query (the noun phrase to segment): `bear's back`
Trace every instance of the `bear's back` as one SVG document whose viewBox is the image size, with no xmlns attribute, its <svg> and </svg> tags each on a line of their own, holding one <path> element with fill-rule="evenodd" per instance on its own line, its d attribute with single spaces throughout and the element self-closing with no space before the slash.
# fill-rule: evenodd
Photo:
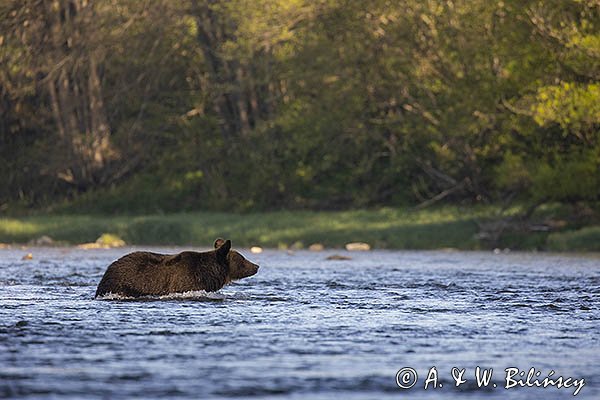
<svg viewBox="0 0 600 400">
<path fill-rule="evenodd" d="M 107 271 L 112 269 L 113 270 L 118 269 L 125 270 L 129 269 L 131 270 L 142 271 L 153 267 L 165 261 L 165 258 L 169 256 L 167 255 L 156 253 L 140 251 L 136 251 L 128 254 L 115 261 L 108 267 Z"/>
</svg>

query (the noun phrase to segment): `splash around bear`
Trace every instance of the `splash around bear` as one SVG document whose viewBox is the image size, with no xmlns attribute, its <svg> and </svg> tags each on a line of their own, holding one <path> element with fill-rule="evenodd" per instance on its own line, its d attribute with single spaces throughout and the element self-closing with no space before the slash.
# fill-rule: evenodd
<svg viewBox="0 0 600 400">
<path fill-rule="evenodd" d="M 95 297 L 111 294 L 133 297 L 152 295 L 162 295 L 202 290 L 209 292 L 217 291 L 229 282 L 251 276 L 257 273 L 259 266 L 247 260 L 239 253 L 231 248 L 231 241 L 218 238 L 214 244 L 214 251 L 200 252 L 187 251 L 172 255 L 147 252 L 134 252 L 126 255 L 112 263 L 107 269 L 98 286 Z"/>
</svg>

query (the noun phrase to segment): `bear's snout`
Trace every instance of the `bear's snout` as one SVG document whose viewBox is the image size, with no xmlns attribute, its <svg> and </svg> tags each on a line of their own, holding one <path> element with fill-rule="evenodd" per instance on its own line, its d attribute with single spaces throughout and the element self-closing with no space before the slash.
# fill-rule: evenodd
<svg viewBox="0 0 600 400">
<path fill-rule="evenodd" d="M 260 267 L 256 264 L 246 261 L 237 268 L 237 269 L 232 272 L 231 277 L 232 280 L 237 280 L 255 275 Z"/>
<path fill-rule="evenodd" d="M 232 250 L 229 255 L 229 261 L 228 259 L 229 269 L 229 280 L 237 280 L 255 275 L 259 268 L 259 266 L 246 259 L 240 254 Z"/>
<path fill-rule="evenodd" d="M 249 272 L 250 273 L 246 276 L 251 276 L 256 274 L 257 273 L 259 268 L 260 268 L 259 265 L 249 262 L 248 263 L 247 269 Z"/>
</svg>

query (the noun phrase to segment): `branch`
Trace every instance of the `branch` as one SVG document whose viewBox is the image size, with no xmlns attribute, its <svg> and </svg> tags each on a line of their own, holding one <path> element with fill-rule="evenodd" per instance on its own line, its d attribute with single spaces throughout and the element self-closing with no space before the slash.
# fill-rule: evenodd
<svg viewBox="0 0 600 400">
<path fill-rule="evenodd" d="M 521 115 L 531 117 L 533 117 L 534 113 L 530 111 L 518 108 L 509 103 L 505 98 L 502 98 L 501 101 L 502 105 L 509 111 L 517 115 Z"/>
<path fill-rule="evenodd" d="M 425 162 L 420 159 L 416 159 L 417 162 L 421 167 L 424 171 L 426 173 L 431 177 L 436 178 L 445 182 L 451 185 L 457 185 L 457 181 L 450 176 L 436 169 L 429 164 Z"/>
<path fill-rule="evenodd" d="M 443 191 L 435 196 L 421 203 L 414 208 L 414 210 L 420 210 L 425 208 L 435 203 L 456 192 L 463 189 L 467 183 L 467 178 L 453 187 Z"/>
</svg>

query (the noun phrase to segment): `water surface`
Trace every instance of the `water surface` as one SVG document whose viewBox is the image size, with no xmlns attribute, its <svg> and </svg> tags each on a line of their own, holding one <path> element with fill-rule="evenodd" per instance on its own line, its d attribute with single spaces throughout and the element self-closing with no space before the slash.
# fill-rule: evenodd
<svg viewBox="0 0 600 400">
<path fill-rule="evenodd" d="M 258 275 L 231 285 L 208 297 L 199 293 L 147 300 L 93 300 L 96 287 L 108 263 L 134 249 L 92 250 L 38 248 L 25 250 L 0 250 L 0 398 L 178 398 L 357 399 L 448 398 L 481 399 L 570 399 L 575 388 L 505 388 L 505 368 L 513 367 L 525 372 L 534 367 L 542 379 L 554 370 L 554 375 L 586 380 L 576 399 L 600 399 L 600 259 L 593 256 L 580 257 L 563 255 L 377 251 L 351 254 L 352 261 L 325 261 L 332 252 L 271 252 L 245 256 L 261 265 Z M 419 374 L 414 388 L 404 391 L 396 384 L 396 372 L 409 367 Z M 478 388 L 474 376 L 476 366 L 494 371 L 489 387 Z M 464 368 L 467 382 L 454 389 L 451 368 Z M 441 387 L 424 389 L 425 379 L 435 365 Z M 20 260 L 28 252 L 33 253 L 33 260 Z M 183 249 L 154 249 L 160 252 L 177 252 Z"/>
</svg>

